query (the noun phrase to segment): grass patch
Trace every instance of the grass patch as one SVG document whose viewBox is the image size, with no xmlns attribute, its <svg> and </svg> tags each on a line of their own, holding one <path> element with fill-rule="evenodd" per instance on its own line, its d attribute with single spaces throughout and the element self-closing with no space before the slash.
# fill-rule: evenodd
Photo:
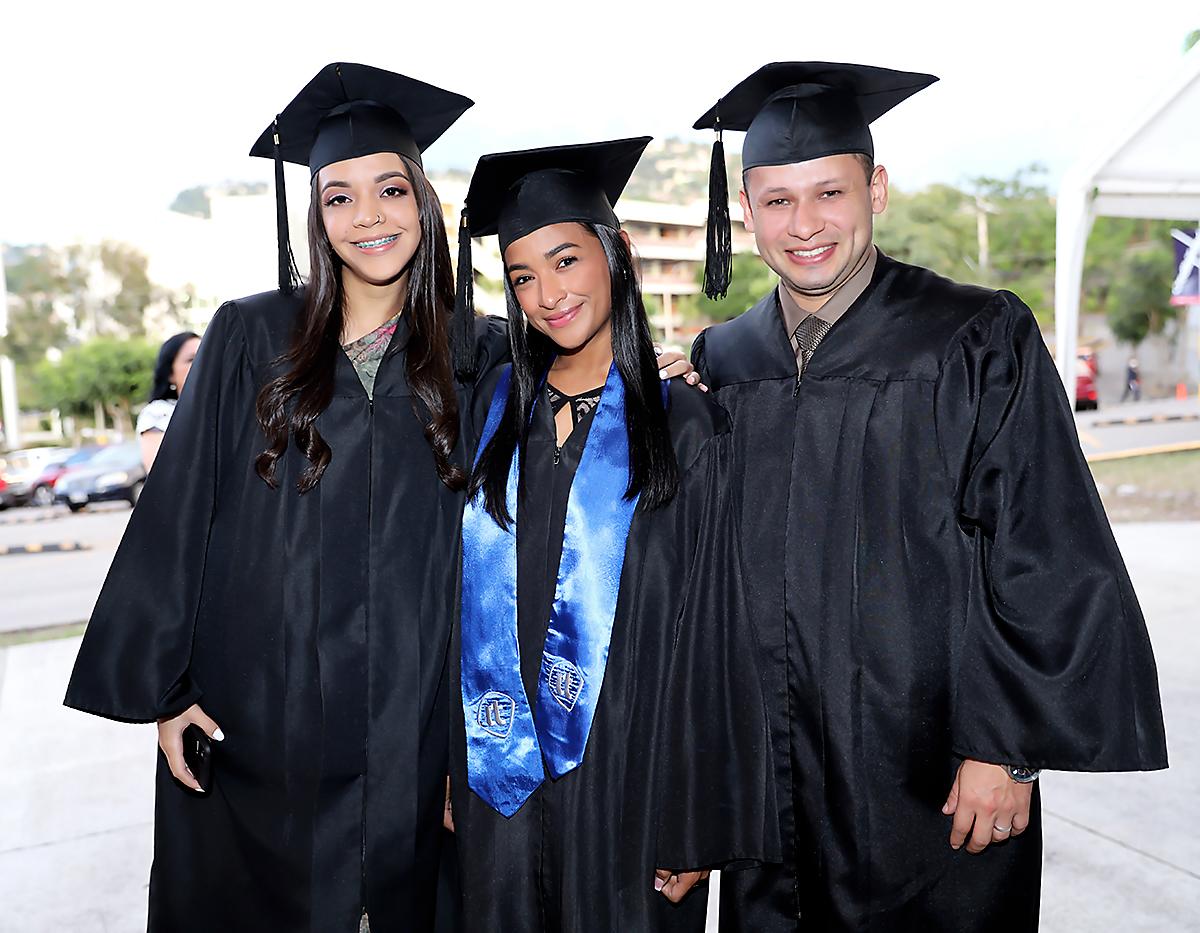
<svg viewBox="0 0 1200 933">
<path fill-rule="evenodd" d="M 24 644 L 75 637 L 82 634 L 86 626 L 87 622 L 78 622 L 59 625 L 0 633 L 0 649 Z"/>
<path fill-rule="evenodd" d="M 1200 451 L 1186 451 L 1150 455 L 1092 463 L 1091 468 L 1111 521 L 1177 521 L 1200 520 Z"/>
</svg>

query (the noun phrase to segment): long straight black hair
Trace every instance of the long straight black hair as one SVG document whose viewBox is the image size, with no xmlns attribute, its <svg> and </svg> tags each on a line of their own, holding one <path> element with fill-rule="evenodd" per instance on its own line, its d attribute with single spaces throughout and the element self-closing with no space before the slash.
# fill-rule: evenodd
<svg viewBox="0 0 1200 933">
<path fill-rule="evenodd" d="M 341 273 L 343 264 L 328 239 L 322 218 L 318 182 L 314 175 L 307 223 L 311 273 L 304 292 L 303 305 L 290 348 L 279 360 L 288 370 L 264 386 L 257 399 L 257 415 L 268 445 L 256 460 L 256 473 L 274 489 L 276 468 L 292 437 L 310 463 L 296 483 L 301 493 L 315 487 L 332 458 L 332 451 L 315 426 L 315 420 L 330 404 L 345 312 Z M 426 412 L 414 405 L 435 458 L 438 477 L 450 489 L 463 489 L 468 475 L 451 460 L 460 433 L 459 416 L 451 365 L 449 332 L 455 297 L 449 250 L 439 199 L 419 165 L 401 154 L 417 199 L 421 241 L 408 267 L 409 278 L 404 310 L 410 334 L 406 347 L 406 379 Z"/>
<path fill-rule="evenodd" d="M 160 347 L 153 374 L 153 384 L 148 401 L 178 399 L 178 388 L 171 383 L 171 376 L 176 358 L 184 345 L 191 339 L 199 339 L 199 335 L 188 331 L 176 334 L 166 340 Z"/>
<path fill-rule="evenodd" d="M 626 499 L 641 494 L 639 506 L 653 510 L 673 498 L 678 486 L 678 469 L 672 446 L 652 338 L 632 255 L 618 231 L 603 225 L 585 223 L 581 225 L 599 239 L 609 266 L 611 286 L 611 327 L 614 361 L 625 388 L 626 427 L 629 440 L 630 462 Z M 505 529 L 514 521 L 506 504 L 507 477 L 517 448 L 525 456 L 533 405 L 557 348 L 542 332 L 528 326 L 507 274 L 505 284 L 512 356 L 512 381 L 507 403 L 495 435 L 480 456 L 470 481 L 469 496 L 483 490 L 486 511 Z M 523 476 L 518 485 L 519 495 L 525 495 Z"/>
</svg>

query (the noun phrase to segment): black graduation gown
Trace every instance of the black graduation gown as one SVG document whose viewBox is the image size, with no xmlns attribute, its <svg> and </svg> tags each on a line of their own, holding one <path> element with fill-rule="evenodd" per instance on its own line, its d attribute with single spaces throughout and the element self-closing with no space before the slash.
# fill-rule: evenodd
<svg viewBox="0 0 1200 933">
<path fill-rule="evenodd" d="M 675 907 L 653 889 L 654 869 L 715 866 L 734 860 L 779 857 L 766 719 L 750 626 L 733 624 L 737 609 L 735 537 L 728 530 L 729 437 L 725 413 L 700 392 L 676 380 L 670 388 L 669 421 L 682 479 L 677 496 L 659 511 L 637 510 L 629 533 L 606 672 L 582 765 L 557 781 L 545 781 L 509 820 L 487 806 L 468 788 L 458 663 L 454 663 L 453 801 L 467 931 L 482 933 L 608 933 L 612 931 L 704 931 L 707 896 L 702 885 Z M 524 468 L 528 494 L 518 505 L 518 636 L 526 694 L 534 698 L 562 546 L 567 498 L 593 415 L 578 424 L 554 464 L 555 427 L 544 392 L 535 412 Z"/>
<path fill-rule="evenodd" d="M 292 444 L 278 466 L 279 489 L 270 489 L 254 472 L 254 460 L 265 445 L 254 414 L 257 390 L 278 371 L 272 362 L 287 348 L 301 299 L 273 292 L 225 304 L 213 319 L 89 623 L 66 695 L 67 706 L 119 720 L 150 723 L 199 702 L 226 734 L 215 746 L 213 786 L 202 796 L 181 788 L 159 755 L 148 929 L 165 933 L 355 932 L 365 907 L 374 933 L 431 930 L 435 911 L 449 717 L 446 664 L 455 594 L 462 497 L 441 484 L 403 373 L 407 323 L 402 317 L 369 399 L 349 359 L 339 352 L 333 398 L 316 423 L 334 455 L 317 488 L 300 496 L 294 483 L 307 462 Z"/>
<path fill-rule="evenodd" d="M 1143 619 L 1079 446 L 1071 413 L 1032 314 L 1013 294 L 963 286 L 880 255 L 872 283 L 821 342 L 801 382 L 773 292 L 740 317 L 701 334 L 693 360 L 735 423 L 735 501 L 742 527 L 745 583 L 763 654 L 764 682 L 776 751 L 780 814 L 788 867 L 741 872 L 723 884 L 722 930 L 1035 930 L 1041 842 L 1036 799 L 1029 831 L 977 857 L 948 847 L 951 820 L 940 812 L 962 758 L 1059 770 L 1163 769 L 1166 757 L 1155 666 Z"/>
</svg>

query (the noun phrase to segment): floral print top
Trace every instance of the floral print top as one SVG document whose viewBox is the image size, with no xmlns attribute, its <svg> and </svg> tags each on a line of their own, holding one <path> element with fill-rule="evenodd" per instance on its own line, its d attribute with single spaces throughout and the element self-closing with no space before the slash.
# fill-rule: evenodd
<svg viewBox="0 0 1200 933">
<path fill-rule="evenodd" d="M 373 390 L 376 377 L 381 361 L 390 343 L 402 313 L 400 312 L 376 329 L 351 342 L 341 345 L 353 365 L 369 398 L 373 397 Z"/>
</svg>

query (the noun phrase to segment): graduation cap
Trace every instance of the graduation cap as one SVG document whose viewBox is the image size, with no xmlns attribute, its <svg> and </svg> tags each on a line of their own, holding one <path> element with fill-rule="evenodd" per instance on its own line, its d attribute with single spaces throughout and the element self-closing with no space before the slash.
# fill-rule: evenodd
<svg viewBox="0 0 1200 933">
<path fill-rule="evenodd" d="M 355 63 L 332 63 L 324 67 L 276 117 L 255 142 L 249 155 L 275 160 L 280 290 L 290 294 L 295 288 L 294 266 L 290 251 L 282 162 L 307 165 L 312 175 L 331 163 L 381 152 L 397 152 L 422 165 L 422 153 L 446 131 L 474 102 L 465 97 L 393 72 Z"/>
<path fill-rule="evenodd" d="M 732 248 L 728 204 L 728 187 L 721 134 L 726 129 L 747 132 L 742 155 L 743 171 L 757 166 L 799 163 L 837 154 L 861 153 L 873 158 L 873 141 L 868 125 L 907 98 L 938 80 L 935 76 L 861 65 L 820 62 L 781 62 L 766 65 L 734 87 L 695 123 L 693 128 L 717 130 L 710 169 L 709 209 L 704 293 L 713 300 L 726 294 L 731 275 Z"/>
<path fill-rule="evenodd" d="M 459 229 L 459 243 L 456 315 L 470 315 L 473 303 L 471 238 L 497 234 L 502 254 L 511 243 L 542 227 L 563 222 L 593 223 L 619 230 L 619 224 L 613 206 L 626 186 L 651 136 L 488 154 L 479 159 L 469 187 Z"/>
</svg>

